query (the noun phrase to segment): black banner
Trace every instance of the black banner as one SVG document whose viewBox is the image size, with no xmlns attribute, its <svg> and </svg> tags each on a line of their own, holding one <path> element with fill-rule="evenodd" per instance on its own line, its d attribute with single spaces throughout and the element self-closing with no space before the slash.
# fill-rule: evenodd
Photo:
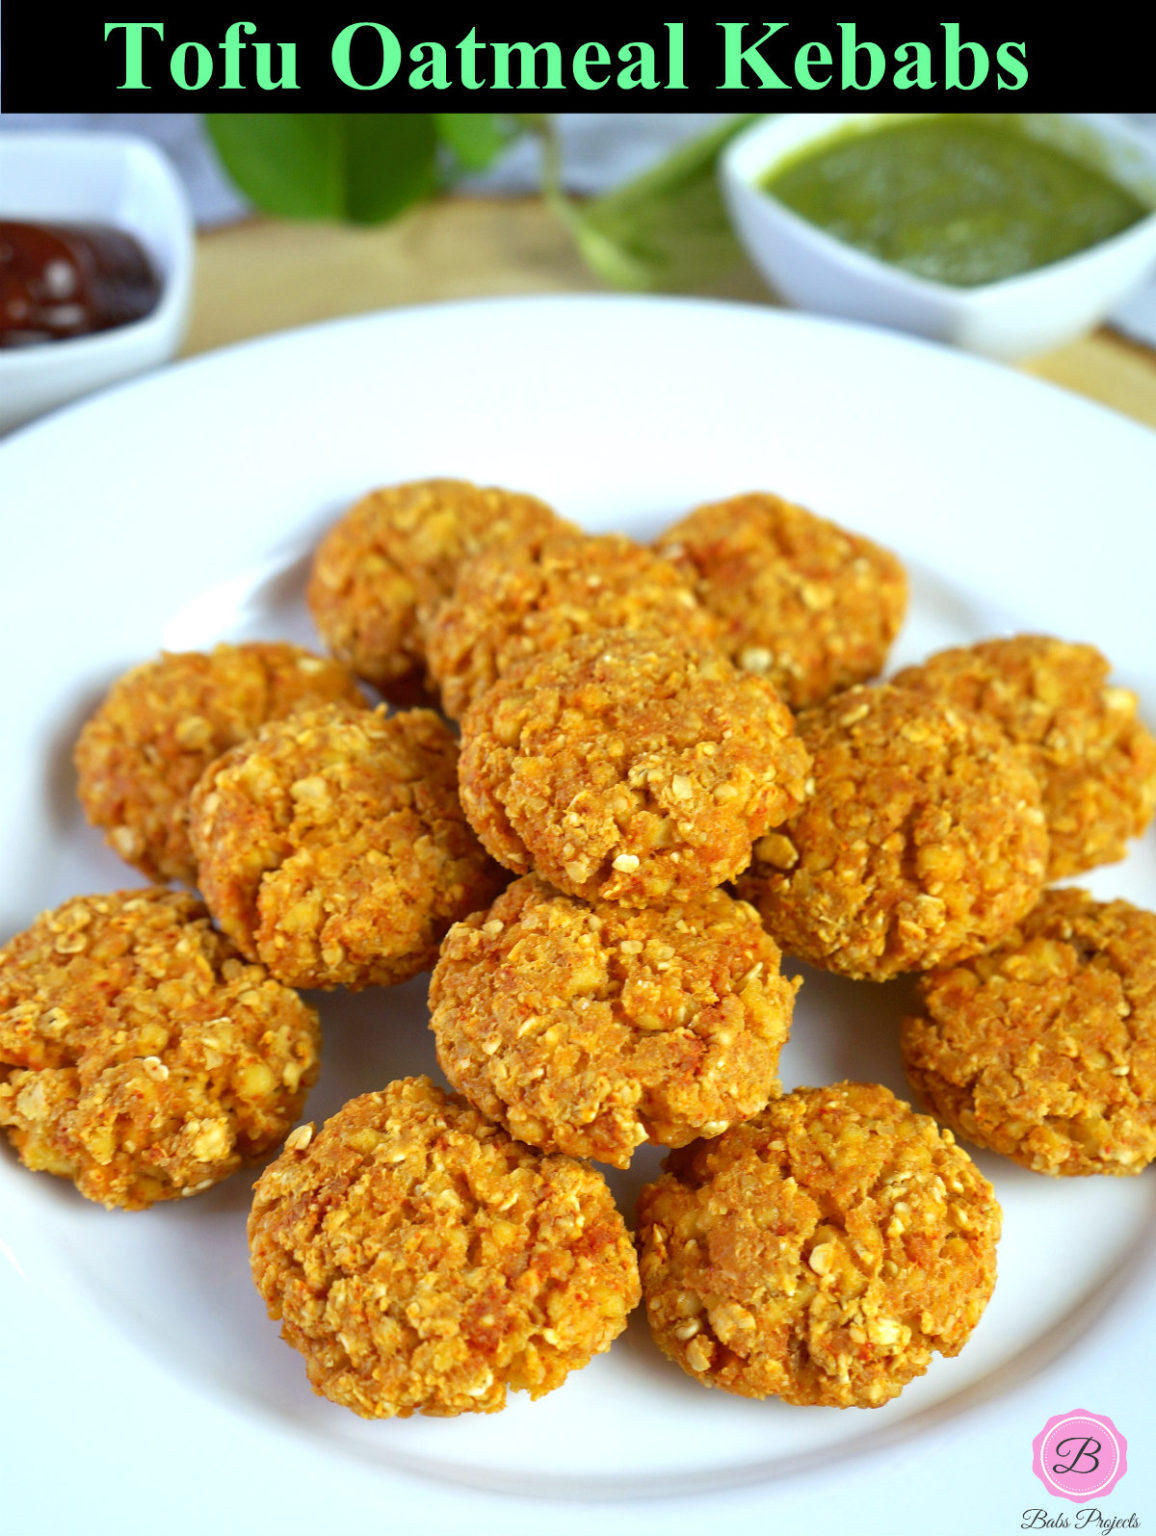
<svg viewBox="0 0 1156 1536">
<path fill-rule="evenodd" d="M 1082 14 L 1078 22 L 1036 6 L 821 12 L 817 7 L 731 9 L 711 14 L 614 8 L 528 13 L 502 10 L 329 3 L 298 14 L 267 6 L 121 6 L 116 1 L 56 17 L 10 0 L 4 11 L 0 85 L 4 110 L 41 112 L 270 111 L 666 111 L 977 110 L 1150 110 L 1156 98 L 1151 78 L 1150 37 L 1140 35 L 1139 12 Z"/>
</svg>

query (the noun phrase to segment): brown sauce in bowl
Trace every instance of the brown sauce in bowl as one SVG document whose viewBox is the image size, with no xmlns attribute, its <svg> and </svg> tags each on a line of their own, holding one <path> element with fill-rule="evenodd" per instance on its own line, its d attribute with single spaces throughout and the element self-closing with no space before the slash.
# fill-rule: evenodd
<svg viewBox="0 0 1156 1536">
<path fill-rule="evenodd" d="M 71 339 L 122 326 L 146 317 L 157 306 L 162 284 L 145 250 L 133 235 L 119 229 L 101 225 L 32 223 L 0 219 L 0 349 Z"/>
</svg>

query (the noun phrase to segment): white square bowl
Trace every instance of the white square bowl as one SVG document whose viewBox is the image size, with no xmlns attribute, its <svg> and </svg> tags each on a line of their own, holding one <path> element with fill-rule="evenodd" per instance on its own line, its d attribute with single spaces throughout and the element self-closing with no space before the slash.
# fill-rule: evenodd
<svg viewBox="0 0 1156 1536">
<path fill-rule="evenodd" d="M 156 308 L 144 318 L 110 330 L 66 340 L 0 350 L 0 432 L 6 431 L 74 398 L 167 361 L 175 354 L 185 333 L 190 312 L 194 222 L 184 188 L 166 158 L 147 141 L 127 135 L 12 131 L 0 135 L 0 217 L 31 221 L 111 224 L 136 236 L 154 264 L 162 287 Z"/>
<path fill-rule="evenodd" d="M 1095 325 L 1156 269 L 1156 211 L 1121 233 L 1069 257 L 1003 281 L 971 287 L 951 286 L 913 275 L 842 242 L 793 212 L 760 184 L 775 166 L 847 127 L 869 128 L 895 118 L 887 114 L 809 114 L 777 116 L 754 125 L 728 145 L 720 165 L 721 186 L 734 226 L 750 258 L 781 297 L 800 308 L 888 326 L 952 344 L 993 357 L 1011 360 L 1062 345 Z M 1156 145 L 1112 118 L 1101 114 L 1024 114 L 1021 118 L 1029 132 L 1076 151 L 1091 135 L 1110 175 L 1156 209 Z"/>
</svg>

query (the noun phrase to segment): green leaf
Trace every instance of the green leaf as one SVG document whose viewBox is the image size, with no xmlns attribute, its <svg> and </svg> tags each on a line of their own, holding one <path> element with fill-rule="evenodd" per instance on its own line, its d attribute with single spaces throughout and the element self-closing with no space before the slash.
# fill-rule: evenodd
<svg viewBox="0 0 1156 1536">
<path fill-rule="evenodd" d="M 340 220 L 368 224 L 387 221 L 409 205 L 430 195 L 437 187 L 437 134 L 433 114 L 208 114 L 207 125 L 223 165 L 241 192 L 263 212 L 287 218 Z"/>
<path fill-rule="evenodd" d="M 545 145 L 544 166 L 547 194 L 570 228 L 582 255 L 591 268 L 613 286 L 634 289 L 688 290 L 715 280 L 743 260 L 742 251 L 732 231 L 717 183 L 717 162 L 722 149 L 755 118 L 751 114 L 728 121 L 684 145 L 637 178 L 586 204 L 577 204 L 561 195 L 555 158 Z"/>
<path fill-rule="evenodd" d="M 485 170 L 511 141 L 519 130 L 515 122 L 509 115 L 484 113 L 434 113 L 435 127 L 440 140 L 451 152 L 461 171 L 474 172 Z"/>
</svg>

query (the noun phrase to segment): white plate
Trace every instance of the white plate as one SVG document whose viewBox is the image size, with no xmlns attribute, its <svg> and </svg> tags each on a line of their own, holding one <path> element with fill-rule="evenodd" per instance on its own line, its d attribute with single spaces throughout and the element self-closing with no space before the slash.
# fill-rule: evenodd
<svg viewBox="0 0 1156 1536">
<path fill-rule="evenodd" d="M 1021 628 L 1095 640 L 1116 660 L 1119 678 L 1156 702 L 1151 586 L 1156 439 L 1111 413 L 997 367 L 879 332 L 766 310 L 692 302 L 587 298 L 504 301 L 397 312 L 279 336 L 192 362 L 63 413 L 0 448 L 0 606 L 8 653 L 0 779 L 0 934 L 73 893 L 137 883 L 80 819 L 68 757 L 79 723 L 118 671 L 155 651 L 255 635 L 313 639 L 300 598 L 308 551 L 330 518 L 373 483 L 453 473 L 535 491 L 589 526 L 649 534 L 700 500 L 754 487 L 774 488 L 896 548 L 913 572 L 914 607 L 894 660 L 907 663 L 942 645 Z M 971 1343 L 877 1412 L 793 1408 L 707 1393 L 658 1356 L 639 1316 L 613 1351 L 536 1405 L 521 1397 L 495 1417 L 368 1424 L 314 1397 L 248 1281 L 243 1227 L 250 1180 L 242 1176 L 197 1200 L 140 1214 L 105 1213 L 48 1176 L 33 1177 L 0 1155 L 0 1459 L 13 1459 L 0 1496 L 4 1529 L 42 1529 L 47 1497 L 57 1531 L 413 1531 L 700 1531 L 706 1519 L 824 1531 L 982 1533 L 1017 1530 L 1026 1508 L 1059 1509 L 1031 1475 L 1031 1441 L 1049 1416 L 1078 1407 L 1109 1414 L 1133 1444 L 1130 1471 L 1102 1510 L 1155 1514 L 1149 1378 L 1154 1346 L 1153 1178 L 1051 1182 L 981 1155 L 1006 1209 L 997 1292 Z M 906 991 L 808 976 L 783 1065 L 787 1084 L 865 1076 L 904 1091 L 894 1028 Z M 329 1114 L 349 1095 L 434 1063 L 420 984 L 325 1002 L 327 1066 L 308 1113 Z M 1090 886 L 1156 906 L 1156 843 L 1151 836 Z M 652 1151 L 615 1185 L 626 1199 L 658 1163 Z"/>
</svg>

